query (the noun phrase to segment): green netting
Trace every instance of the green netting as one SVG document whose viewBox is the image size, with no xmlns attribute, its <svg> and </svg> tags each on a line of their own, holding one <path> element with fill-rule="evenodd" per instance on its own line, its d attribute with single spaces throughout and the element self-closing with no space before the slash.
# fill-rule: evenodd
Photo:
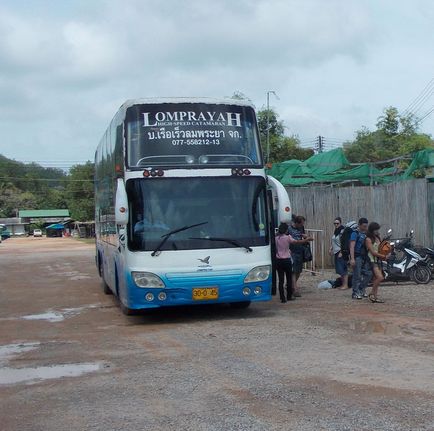
<svg viewBox="0 0 434 431">
<path fill-rule="evenodd" d="M 290 172 L 292 173 L 302 162 L 294 159 L 294 160 L 285 161 L 281 163 L 275 163 L 273 164 L 271 169 L 268 170 L 268 173 L 272 176 L 276 178 L 281 178 L 286 172 Z"/>
<path fill-rule="evenodd" d="M 345 155 L 342 149 L 337 149 L 326 152 L 317 154 L 312 156 L 304 162 L 302 163 L 303 171 L 309 174 L 313 172 L 317 175 L 320 175 L 332 173 L 350 166 L 350 164 Z"/>
<path fill-rule="evenodd" d="M 416 153 L 412 161 L 412 162 L 403 175 L 403 178 L 406 179 L 410 178 L 415 171 L 418 170 L 427 168 L 434 167 L 434 149 L 426 149 Z"/>
<path fill-rule="evenodd" d="M 315 155 L 303 162 L 296 160 L 291 160 L 280 163 L 275 163 L 267 173 L 273 176 L 286 186 L 300 186 L 315 183 L 341 183 L 345 181 L 357 181 L 365 185 L 373 183 L 381 184 L 404 180 L 412 177 L 413 173 L 418 170 L 434 166 L 434 149 L 423 150 L 415 154 L 411 164 L 404 173 L 398 173 L 395 167 L 380 169 L 376 168 L 374 164 L 364 164 L 350 169 L 350 164 L 346 158 L 342 149 L 336 149 L 328 152 Z"/>
</svg>

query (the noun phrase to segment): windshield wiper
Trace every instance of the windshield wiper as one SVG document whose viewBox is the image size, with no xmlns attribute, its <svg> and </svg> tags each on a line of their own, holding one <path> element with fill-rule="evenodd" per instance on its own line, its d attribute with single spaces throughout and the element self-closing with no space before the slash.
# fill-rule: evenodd
<svg viewBox="0 0 434 431">
<path fill-rule="evenodd" d="M 250 247 L 242 244 L 236 240 L 230 238 L 212 237 L 192 237 L 191 240 L 202 240 L 215 241 L 226 242 L 230 244 L 237 246 L 235 247 L 245 248 L 248 252 L 252 252 L 254 250 Z"/>
<path fill-rule="evenodd" d="M 173 230 L 162 236 L 161 235 L 162 240 L 151 254 L 151 256 L 158 256 L 160 253 L 161 249 L 171 235 L 199 226 L 204 225 L 208 223 L 208 221 L 207 221 L 195 224 L 186 226 Z"/>
</svg>

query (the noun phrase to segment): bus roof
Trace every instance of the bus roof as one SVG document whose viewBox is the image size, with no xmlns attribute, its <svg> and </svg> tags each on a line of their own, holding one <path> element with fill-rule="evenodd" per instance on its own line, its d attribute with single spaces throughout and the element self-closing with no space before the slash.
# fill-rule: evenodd
<svg viewBox="0 0 434 431">
<path fill-rule="evenodd" d="M 201 103 L 212 104 L 233 105 L 250 107 L 254 109 L 256 108 L 251 102 L 247 100 L 243 100 L 228 98 L 220 98 L 222 99 L 207 97 L 160 97 L 156 98 L 146 98 L 130 99 L 124 102 L 119 109 L 119 112 L 125 113 L 128 108 L 136 105 L 149 104 L 179 103 Z"/>
</svg>

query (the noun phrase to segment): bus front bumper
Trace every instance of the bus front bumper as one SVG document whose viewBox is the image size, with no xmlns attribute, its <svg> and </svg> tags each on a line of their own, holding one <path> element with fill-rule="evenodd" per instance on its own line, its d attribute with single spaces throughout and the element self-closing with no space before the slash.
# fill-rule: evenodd
<svg viewBox="0 0 434 431">
<path fill-rule="evenodd" d="M 152 308 L 172 306 L 210 304 L 223 303 L 267 301 L 271 300 L 271 275 L 266 281 L 258 282 L 244 283 L 244 277 L 225 277 L 225 279 L 212 280 L 208 279 L 205 281 L 197 278 L 164 278 L 166 288 L 141 288 L 137 287 L 131 277 L 127 277 L 128 287 L 127 304 L 125 304 L 128 308 L 135 309 Z"/>
</svg>

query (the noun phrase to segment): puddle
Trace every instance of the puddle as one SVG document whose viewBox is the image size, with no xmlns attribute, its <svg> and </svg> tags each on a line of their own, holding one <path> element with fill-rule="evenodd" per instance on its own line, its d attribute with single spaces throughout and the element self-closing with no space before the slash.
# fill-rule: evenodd
<svg viewBox="0 0 434 431">
<path fill-rule="evenodd" d="M 351 323 L 351 329 L 358 333 L 367 334 L 374 334 L 397 335 L 402 335 L 402 330 L 399 326 L 391 324 L 386 322 L 374 321 L 356 321 Z"/>
<path fill-rule="evenodd" d="M 32 343 L 23 343 L 6 345 L 0 346 L 0 362 L 5 362 L 22 353 L 37 349 L 40 345 L 39 341 Z"/>
<path fill-rule="evenodd" d="M 101 304 L 92 304 L 80 307 L 72 308 L 64 308 L 59 311 L 55 311 L 49 310 L 43 313 L 31 315 L 22 316 L 21 318 L 27 320 L 45 320 L 51 322 L 61 322 L 67 318 L 75 316 L 79 314 L 87 309 L 93 309 L 98 308 Z"/>
<path fill-rule="evenodd" d="M 84 363 L 58 364 L 46 366 L 15 368 L 5 366 L 10 361 L 23 353 L 37 349 L 42 346 L 40 342 L 29 342 L 25 343 L 19 343 L 0 346 L 0 385 L 9 385 L 22 383 L 31 384 L 46 380 L 68 377 L 78 377 L 90 373 L 95 372 L 101 369 L 111 367 L 107 364 L 98 363 Z"/>
<path fill-rule="evenodd" d="M 0 385 L 8 385 L 20 383 L 26 383 L 30 384 L 45 380 L 56 379 L 66 377 L 78 377 L 82 375 L 97 371 L 101 368 L 101 364 L 97 363 L 83 363 L 79 364 L 67 364 L 47 366 L 43 366 L 31 368 L 0 368 Z"/>
<path fill-rule="evenodd" d="M 49 311 L 44 313 L 31 315 L 23 316 L 22 315 L 22 319 L 29 320 L 46 320 L 50 322 L 59 322 L 64 320 L 65 318 L 63 314 L 58 312 Z"/>
<path fill-rule="evenodd" d="M 79 280 L 88 279 L 92 278 L 89 274 L 81 273 L 78 271 L 65 271 L 64 270 L 63 275 L 67 277 L 71 280 Z"/>
</svg>

